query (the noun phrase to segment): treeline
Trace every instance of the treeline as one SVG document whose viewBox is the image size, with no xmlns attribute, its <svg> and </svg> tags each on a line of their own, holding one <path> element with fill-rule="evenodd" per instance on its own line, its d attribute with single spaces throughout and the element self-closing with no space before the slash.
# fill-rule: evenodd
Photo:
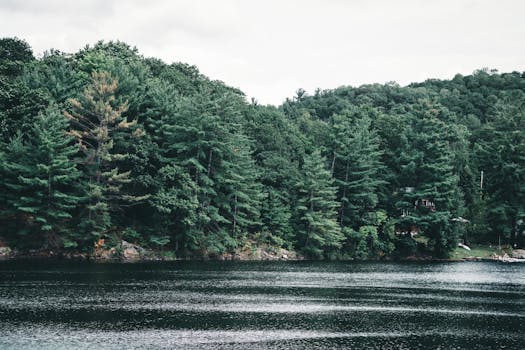
<svg viewBox="0 0 525 350">
<path fill-rule="evenodd" d="M 109 244 L 123 240 L 170 251 L 181 257 L 211 256 L 258 244 L 294 249 L 311 258 L 371 258 L 420 254 L 446 257 L 459 241 L 524 245 L 525 191 L 525 74 L 476 71 L 472 76 L 456 76 L 451 81 L 431 80 L 406 87 L 391 84 L 319 90 L 310 96 L 302 90 L 278 107 L 260 105 L 254 100 L 248 103 L 242 92 L 201 75 L 195 67 L 180 63 L 168 64 L 153 58 L 145 58 L 123 42 L 100 42 L 69 55 L 52 49 L 37 60 L 23 39 L 0 39 L 0 241 L 20 249 L 90 250 L 101 237 Z"/>
</svg>

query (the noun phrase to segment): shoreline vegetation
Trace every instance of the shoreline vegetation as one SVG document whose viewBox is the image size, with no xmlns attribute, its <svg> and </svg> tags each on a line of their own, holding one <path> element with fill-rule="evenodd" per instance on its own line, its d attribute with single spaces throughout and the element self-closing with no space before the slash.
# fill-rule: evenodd
<svg viewBox="0 0 525 350">
<path fill-rule="evenodd" d="M 432 79 L 402 87 L 395 83 L 342 87 L 308 93 L 302 89 L 278 106 L 262 105 L 239 90 L 205 76 L 194 66 L 144 57 L 136 49 L 122 42 L 99 42 L 71 54 L 50 50 L 37 59 L 28 44 L 19 38 L 0 38 L 0 257 L 59 257 L 98 260 L 216 259 L 223 260 L 373 260 L 484 259 L 509 260 L 525 246 L 525 72 L 500 73 L 486 68 L 447 80 Z"/>
</svg>

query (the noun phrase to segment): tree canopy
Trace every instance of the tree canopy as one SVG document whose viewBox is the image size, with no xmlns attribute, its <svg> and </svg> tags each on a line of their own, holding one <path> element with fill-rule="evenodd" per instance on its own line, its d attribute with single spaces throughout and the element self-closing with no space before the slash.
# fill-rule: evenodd
<svg viewBox="0 0 525 350">
<path fill-rule="evenodd" d="M 499 73 L 484 69 L 467 76 L 456 75 L 452 80 L 431 80 L 402 87 L 392 83 L 314 91 L 313 95 L 299 89 L 296 96 L 285 100 L 281 106 L 265 106 L 246 99 L 242 92 L 201 74 L 196 67 L 182 63 L 167 64 L 157 59 L 143 57 L 137 49 L 121 42 L 100 42 L 69 55 L 52 49 L 37 60 L 27 42 L 13 37 L 0 40 L 0 239 L 19 249 L 50 247 L 54 249 L 90 251 L 99 239 L 127 240 L 146 246 L 170 250 L 181 257 L 202 257 L 234 252 L 250 242 L 297 250 L 310 258 L 340 258 L 363 259 L 419 254 L 446 257 L 460 242 L 525 244 L 525 72 Z"/>
</svg>

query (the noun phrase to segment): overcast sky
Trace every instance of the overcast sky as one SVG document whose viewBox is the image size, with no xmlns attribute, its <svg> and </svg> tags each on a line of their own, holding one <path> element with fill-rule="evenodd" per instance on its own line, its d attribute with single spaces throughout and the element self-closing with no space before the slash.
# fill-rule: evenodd
<svg viewBox="0 0 525 350">
<path fill-rule="evenodd" d="M 137 47 L 143 55 L 161 58 L 168 63 L 180 61 L 195 65 L 206 75 L 238 88 L 261 103 L 279 104 L 299 88 L 312 92 L 318 87 L 325 89 L 346 85 L 356 86 L 367 83 L 395 81 L 402 85 L 430 78 L 452 78 L 455 73 L 468 74 L 482 67 L 495 68 L 502 72 L 525 70 L 525 0 L 497 0 L 318 0 L 165 0 L 0 0 L 0 36 L 17 36 L 28 41 L 37 55 L 52 47 L 69 53 L 100 40 L 120 40 Z"/>
</svg>

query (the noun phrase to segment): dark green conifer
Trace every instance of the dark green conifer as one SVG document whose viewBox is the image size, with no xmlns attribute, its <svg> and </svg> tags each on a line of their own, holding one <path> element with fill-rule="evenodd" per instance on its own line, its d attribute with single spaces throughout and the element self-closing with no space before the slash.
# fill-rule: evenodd
<svg viewBox="0 0 525 350">
<path fill-rule="evenodd" d="M 297 209 L 300 214 L 300 218 L 301 232 L 298 233 L 298 245 L 310 258 L 320 258 L 324 256 L 329 257 L 336 253 L 341 246 L 341 243 L 344 238 L 337 222 L 337 210 L 338 204 L 336 200 L 336 189 L 333 184 L 330 173 L 325 167 L 326 159 L 322 157 L 319 151 L 315 151 L 305 157 L 303 168 L 303 180 L 297 184 L 300 195 Z"/>
</svg>

